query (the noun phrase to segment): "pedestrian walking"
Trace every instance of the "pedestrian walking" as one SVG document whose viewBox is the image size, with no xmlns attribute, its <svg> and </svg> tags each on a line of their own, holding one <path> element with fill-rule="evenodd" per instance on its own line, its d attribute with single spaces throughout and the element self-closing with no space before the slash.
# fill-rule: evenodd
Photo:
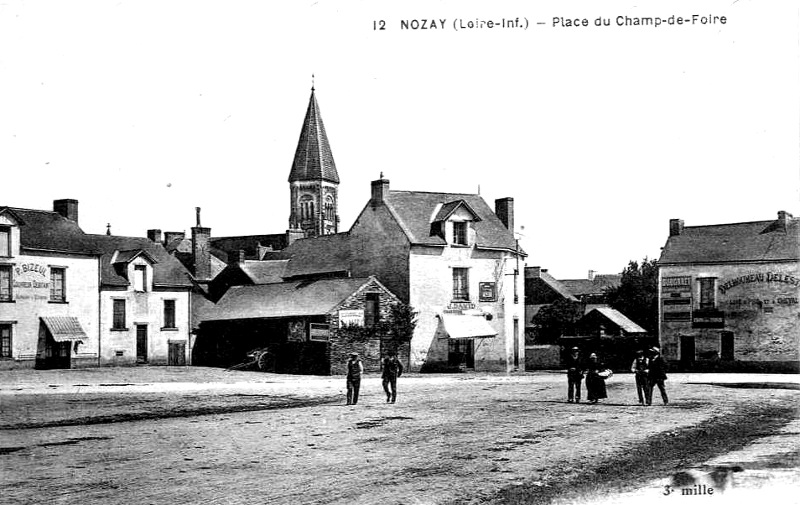
<svg viewBox="0 0 800 505">
<path fill-rule="evenodd" d="M 648 392 L 646 400 L 648 405 L 652 405 L 652 396 L 654 387 L 658 386 L 664 405 L 667 405 L 669 401 L 664 382 L 667 378 L 666 372 L 667 364 L 661 355 L 658 346 L 651 348 L 651 356 L 649 364 L 648 381 Z"/>
<path fill-rule="evenodd" d="M 388 357 L 384 359 L 382 375 L 382 380 L 383 388 L 386 394 L 386 403 L 395 403 L 397 395 L 397 379 L 403 374 L 403 367 L 395 352 L 390 352 Z"/>
<path fill-rule="evenodd" d="M 645 355 L 642 349 L 636 351 L 636 356 L 631 366 L 631 372 L 635 374 L 635 381 L 639 403 L 640 405 L 644 405 L 648 396 L 648 374 L 649 360 Z"/>
<path fill-rule="evenodd" d="M 358 353 L 350 353 L 350 358 L 347 363 L 347 376 L 346 380 L 347 388 L 347 405 L 357 405 L 361 379 L 364 369 Z"/>
<path fill-rule="evenodd" d="M 574 402 L 579 403 L 581 396 L 581 383 L 584 377 L 580 355 L 580 351 L 578 347 L 573 347 L 566 360 L 568 385 L 568 402 Z"/>
<path fill-rule="evenodd" d="M 597 403 L 598 400 L 607 398 L 605 379 L 609 377 L 610 373 L 599 360 L 596 354 L 592 353 L 589 357 L 589 361 L 586 368 L 586 382 L 587 398 L 591 404 Z"/>
</svg>

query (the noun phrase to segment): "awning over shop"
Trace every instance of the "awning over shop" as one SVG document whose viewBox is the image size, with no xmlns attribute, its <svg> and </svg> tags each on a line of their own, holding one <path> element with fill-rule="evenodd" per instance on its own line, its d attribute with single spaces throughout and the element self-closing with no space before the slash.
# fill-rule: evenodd
<svg viewBox="0 0 800 505">
<path fill-rule="evenodd" d="M 84 341 L 87 337 L 77 318 L 69 316 L 51 316 L 49 317 L 41 317 L 41 319 L 56 342 L 79 341 Z"/>
<path fill-rule="evenodd" d="M 479 338 L 488 338 L 497 336 L 497 332 L 491 327 L 484 316 L 480 315 L 448 314 L 439 314 L 449 338 L 454 339 Z"/>
</svg>

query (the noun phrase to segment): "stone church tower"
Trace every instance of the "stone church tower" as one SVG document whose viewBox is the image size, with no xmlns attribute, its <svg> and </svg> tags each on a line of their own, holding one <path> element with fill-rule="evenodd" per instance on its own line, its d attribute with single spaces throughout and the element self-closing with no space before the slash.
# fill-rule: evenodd
<svg viewBox="0 0 800 505">
<path fill-rule="evenodd" d="M 340 182 L 313 88 L 312 86 L 310 99 L 289 178 L 291 196 L 290 201 L 291 208 L 289 222 L 289 230 L 301 230 L 306 237 L 337 233 L 339 224 L 338 205 L 338 186 Z"/>
</svg>

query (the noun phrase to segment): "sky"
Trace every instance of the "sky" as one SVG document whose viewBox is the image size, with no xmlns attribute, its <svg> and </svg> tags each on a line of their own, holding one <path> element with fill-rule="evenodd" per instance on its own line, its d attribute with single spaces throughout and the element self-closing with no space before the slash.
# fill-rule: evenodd
<svg viewBox="0 0 800 505">
<path fill-rule="evenodd" d="M 667 238 L 669 218 L 681 218 L 687 226 L 775 219 L 780 209 L 800 216 L 800 7 L 793 2 L 719 1 L 535 1 L 202 1 L 33 1 L 3 0 L 0 11 L 0 205 L 51 210 L 53 199 L 78 198 L 81 226 L 86 232 L 122 235 L 145 236 L 148 228 L 190 232 L 197 207 L 213 236 L 282 233 L 289 223 L 288 177 L 313 83 L 341 181 L 339 211 L 343 231 L 349 228 L 369 198 L 371 181 L 384 174 L 393 189 L 481 194 L 492 207 L 496 198 L 514 197 L 516 226 L 529 266 L 541 266 L 560 279 L 585 277 L 589 270 L 618 274 L 630 260 L 657 258 Z M 469 21 L 519 19 L 521 27 L 468 29 Z M 692 17 L 725 16 L 727 22 L 668 24 L 670 16 Z M 402 29 L 402 20 L 446 20 L 435 29 Z M 660 26 L 618 26 L 626 16 L 632 20 L 657 16 L 665 20 Z M 553 18 L 587 20 L 588 26 L 569 26 Z"/>
</svg>

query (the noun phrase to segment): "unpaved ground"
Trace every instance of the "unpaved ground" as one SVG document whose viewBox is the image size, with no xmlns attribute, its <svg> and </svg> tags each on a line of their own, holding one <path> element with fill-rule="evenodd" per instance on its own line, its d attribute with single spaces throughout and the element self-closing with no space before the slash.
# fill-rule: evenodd
<svg viewBox="0 0 800 505">
<path fill-rule="evenodd" d="M 798 400 L 797 376 L 770 377 L 671 375 L 668 386 L 673 403 L 646 408 L 635 405 L 635 393 L 630 376 L 616 375 L 609 383 L 609 401 L 596 405 L 564 403 L 564 377 L 558 374 L 421 376 L 401 378 L 399 404 L 386 405 L 377 378 L 366 378 L 359 406 L 342 406 L 343 379 L 294 377 L 186 369 L 186 373 L 152 370 L 143 381 L 141 369 L 122 372 L 79 372 L 70 375 L 0 378 L 0 481 L 5 489 L 0 499 L 12 503 L 382 503 L 525 503 L 665 500 L 698 501 L 705 497 L 663 496 L 663 485 L 676 470 L 714 463 L 742 466 L 733 487 L 720 497 L 731 499 L 758 488 L 761 493 L 785 485 L 792 489 L 798 475 Z M 696 382 L 741 382 L 744 377 L 750 385 L 764 381 L 789 384 L 780 389 L 730 388 Z"/>
</svg>

